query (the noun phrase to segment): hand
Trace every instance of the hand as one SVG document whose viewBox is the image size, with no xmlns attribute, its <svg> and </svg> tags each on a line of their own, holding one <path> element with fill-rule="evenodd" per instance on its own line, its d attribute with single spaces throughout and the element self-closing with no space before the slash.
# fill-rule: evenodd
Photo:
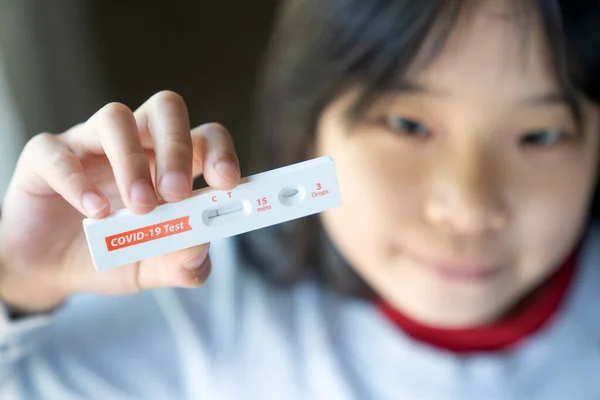
<svg viewBox="0 0 600 400">
<path fill-rule="evenodd" d="M 193 177 L 202 174 L 211 187 L 224 190 L 234 188 L 240 181 L 239 164 L 231 136 L 225 128 L 217 124 L 207 124 L 190 130 L 187 108 L 183 99 L 175 93 L 164 91 L 153 96 L 135 112 L 118 103 L 107 104 L 86 122 L 58 135 L 40 134 L 30 140 L 21 154 L 3 203 L 0 227 L 0 298 L 19 309 L 32 312 L 50 309 L 74 292 L 89 291 L 107 294 L 126 294 L 146 289 L 169 286 L 197 287 L 207 278 L 210 271 L 207 244 L 97 273 L 93 267 L 82 225 L 84 217 L 103 218 L 113 210 L 126 207 L 134 213 L 143 214 L 151 211 L 162 202 L 177 202 L 191 196 Z"/>
</svg>

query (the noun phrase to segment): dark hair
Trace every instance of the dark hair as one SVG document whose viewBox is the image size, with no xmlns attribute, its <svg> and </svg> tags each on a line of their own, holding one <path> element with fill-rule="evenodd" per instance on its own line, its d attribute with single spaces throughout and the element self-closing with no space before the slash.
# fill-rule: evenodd
<svg viewBox="0 0 600 400">
<path fill-rule="evenodd" d="M 350 117 L 359 115 L 380 90 L 404 73 L 419 51 L 428 35 L 435 35 L 434 45 L 429 51 L 429 62 L 439 52 L 460 14 L 472 2 L 465 0 L 289 0 L 282 5 L 268 54 L 259 105 L 254 168 L 257 172 L 305 160 L 308 146 L 313 139 L 317 120 L 323 108 L 338 95 L 348 81 L 360 81 L 365 89 L 351 110 Z M 370 289 L 348 265 L 328 239 L 316 215 L 238 236 L 242 257 L 273 281 L 279 284 L 290 284 L 310 276 L 315 277 L 333 290 L 350 295 L 369 295 Z M 576 118 L 580 120 L 579 99 L 583 96 L 600 103 L 600 5 L 598 1 L 570 0 L 538 0 L 537 5 L 552 57 L 555 74 Z M 518 14 L 527 16 L 533 2 L 521 0 Z M 524 18 L 525 27 L 530 20 Z"/>
</svg>

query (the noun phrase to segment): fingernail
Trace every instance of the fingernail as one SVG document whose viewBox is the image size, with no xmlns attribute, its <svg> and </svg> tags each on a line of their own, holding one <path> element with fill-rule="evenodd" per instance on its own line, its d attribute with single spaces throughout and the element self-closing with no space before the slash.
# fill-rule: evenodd
<svg viewBox="0 0 600 400">
<path fill-rule="evenodd" d="M 210 275 L 211 269 L 209 263 L 204 263 L 201 267 L 197 268 L 193 273 L 194 280 L 198 283 L 203 283 L 207 280 L 209 275 Z"/>
<path fill-rule="evenodd" d="M 159 185 L 159 189 L 162 193 L 179 198 L 184 198 L 188 196 L 190 192 L 191 188 L 190 180 L 187 175 L 181 172 L 167 172 L 162 178 Z"/>
<path fill-rule="evenodd" d="M 200 255 L 190 258 L 190 259 L 183 262 L 182 265 L 183 268 L 189 270 L 194 270 L 198 268 L 203 265 L 207 257 L 208 253 L 208 251 L 203 251 Z"/>
<path fill-rule="evenodd" d="M 108 204 L 102 197 L 97 194 L 93 192 L 85 192 L 82 196 L 81 202 L 84 208 L 89 214 L 96 214 L 98 213 L 108 206 Z"/>
<path fill-rule="evenodd" d="M 157 197 L 153 186 L 147 180 L 143 179 L 137 181 L 133 183 L 131 187 L 130 198 L 132 203 L 139 206 L 152 206 L 156 205 L 157 201 Z"/>
<path fill-rule="evenodd" d="M 238 178 L 239 172 L 237 164 L 230 159 L 224 158 L 217 161 L 215 165 L 215 169 L 218 174 L 222 177 L 227 180 L 235 180 Z"/>
</svg>

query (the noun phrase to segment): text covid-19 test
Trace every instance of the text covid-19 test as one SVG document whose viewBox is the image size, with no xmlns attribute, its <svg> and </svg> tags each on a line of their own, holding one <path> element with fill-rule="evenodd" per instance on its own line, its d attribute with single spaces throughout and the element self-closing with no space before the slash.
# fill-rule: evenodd
<svg viewBox="0 0 600 400">
<path fill-rule="evenodd" d="M 148 214 L 138 215 L 126 209 L 120 210 L 103 219 L 84 219 L 83 225 L 94 265 L 97 270 L 104 270 L 235 235 L 321 212 L 340 205 L 340 198 L 334 162 L 330 157 L 321 157 L 243 178 L 238 186 L 228 191 L 207 188 L 196 191 L 192 197 L 180 202 L 163 204 Z"/>
</svg>

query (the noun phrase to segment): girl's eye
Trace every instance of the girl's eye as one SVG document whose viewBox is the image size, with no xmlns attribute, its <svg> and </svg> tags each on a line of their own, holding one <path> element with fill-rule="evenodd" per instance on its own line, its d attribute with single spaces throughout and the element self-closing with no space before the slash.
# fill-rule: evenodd
<svg viewBox="0 0 600 400">
<path fill-rule="evenodd" d="M 431 133 L 428 127 L 418 121 L 400 117 L 390 116 L 392 117 L 385 117 L 384 121 L 385 125 L 395 132 L 410 136 L 419 137 L 423 138 L 428 137 Z"/>
<path fill-rule="evenodd" d="M 525 135 L 521 138 L 521 143 L 527 146 L 545 147 L 549 147 L 557 144 L 564 139 L 565 135 L 562 131 L 554 129 L 549 129 L 549 130 L 533 132 L 529 133 Z"/>
</svg>

